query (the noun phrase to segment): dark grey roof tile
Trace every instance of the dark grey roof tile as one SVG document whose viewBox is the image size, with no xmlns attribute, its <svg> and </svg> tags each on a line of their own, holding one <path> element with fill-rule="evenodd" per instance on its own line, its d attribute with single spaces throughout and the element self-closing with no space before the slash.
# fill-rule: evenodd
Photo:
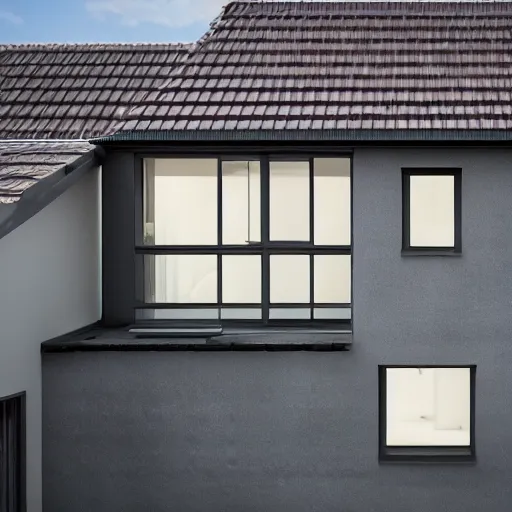
<svg viewBox="0 0 512 512">
<path fill-rule="evenodd" d="M 199 127 L 201 122 L 200 120 L 192 120 L 190 121 L 189 122 L 187 128 L 191 130 L 195 130 L 200 128 Z"/>
<path fill-rule="evenodd" d="M 130 119 L 130 121 L 127 121 L 125 125 L 123 125 L 123 128 L 128 131 L 131 131 L 136 129 L 137 127 L 138 121 L 134 119 Z"/>
<path fill-rule="evenodd" d="M 202 130 L 207 130 L 211 129 L 213 122 L 211 119 L 203 119 L 200 123 L 199 129 Z"/>
<path fill-rule="evenodd" d="M 422 3 L 282 2 L 265 3 L 240 1 L 229 5 L 200 43 L 178 51 L 171 51 L 171 45 L 128 45 L 121 50 L 113 45 L 73 47 L 73 51 L 44 48 L 13 52 L 7 48 L 0 51 L 0 92 L 13 107 L 4 114 L 14 122 L 0 126 L 0 136 L 18 128 L 20 133 L 41 128 L 45 115 L 34 116 L 38 105 L 58 106 L 55 115 L 63 120 L 72 113 L 79 122 L 91 115 L 90 133 L 109 129 L 107 116 L 115 116 L 115 126 L 133 130 L 133 123 L 119 125 L 118 103 L 129 112 L 126 118 L 150 129 L 273 129 L 334 129 L 435 129 L 487 127 L 500 129 L 511 124 L 512 46 L 508 36 L 512 29 L 512 12 L 507 3 Z M 15 104 L 29 107 L 31 119 L 22 118 Z M 67 104 L 85 103 L 90 110 L 66 109 Z M 41 93 L 37 103 L 32 102 L 27 91 Z M 27 99 L 18 102 L 21 93 Z"/>
<path fill-rule="evenodd" d="M 13 203 L 18 201 L 27 189 L 82 157 L 86 153 L 94 151 L 94 146 L 87 143 L 58 143 L 38 142 L 16 143 L 0 142 L 0 203 Z"/>
<path fill-rule="evenodd" d="M 223 120 L 225 119 L 219 119 L 212 122 L 212 129 L 215 130 L 219 130 L 224 128 L 225 121 Z"/>
<path fill-rule="evenodd" d="M 160 86 L 168 79 L 174 62 L 178 62 L 186 56 L 189 46 L 172 44 L 112 44 L 66 45 L 37 44 L 33 45 L 0 45 L 0 120 L 0 139 L 13 138 L 85 138 L 103 135 L 119 123 L 118 107 L 124 108 L 127 113 L 139 102 L 146 101 L 151 91 L 156 92 L 149 100 L 154 101 L 158 98 Z M 109 105 L 110 109 L 96 108 L 98 102 Z M 106 114 L 111 115 L 112 119 L 105 119 Z M 159 109 L 151 115 L 158 115 Z"/>
<path fill-rule="evenodd" d="M 206 116 L 211 117 L 215 116 L 219 108 L 219 105 L 212 105 L 208 106 L 205 114 Z"/>
<path fill-rule="evenodd" d="M 394 118 L 390 118 L 386 119 L 386 129 L 395 129 L 396 123 L 397 119 L 396 121 Z"/>
</svg>

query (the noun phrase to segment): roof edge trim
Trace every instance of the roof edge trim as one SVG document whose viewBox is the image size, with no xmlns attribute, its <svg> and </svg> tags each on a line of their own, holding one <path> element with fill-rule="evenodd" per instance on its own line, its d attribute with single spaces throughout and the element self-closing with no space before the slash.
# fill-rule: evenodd
<svg viewBox="0 0 512 512">
<path fill-rule="evenodd" d="M 102 153 L 101 148 L 94 148 L 71 163 L 64 166 L 58 171 L 34 185 L 30 189 L 23 193 L 21 197 L 17 202 L 0 206 L 0 240 L 34 216 L 51 203 L 75 183 L 88 171 L 93 167 L 100 165 L 100 160 Z"/>
<path fill-rule="evenodd" d="M 26 144 L 41 143 L 85 143 L 89 142 L 89 139 L 28 139 L 0 139 L 0 143 Z"/>
<path fill-rule="evenodd" d="M 243 130 L 179 130 L 155 131 L 157 130 L 121 132 L 112 135 L 88 140 L 93 144 L 100 144 L 116 142 L 136 142 L 140 141 L 151 142 L 160 142 L 183 141 L 191 142 L 218 141 L 228 142 L 267 141 L 271 142 L 304 141 L 314 142 L 331 141 L 356 142 L 361 141 L 369 142 L 416 141 L 448 141 L 512 141 L 512 130 L 405 130 L 400 130 Z"/>
</svg>

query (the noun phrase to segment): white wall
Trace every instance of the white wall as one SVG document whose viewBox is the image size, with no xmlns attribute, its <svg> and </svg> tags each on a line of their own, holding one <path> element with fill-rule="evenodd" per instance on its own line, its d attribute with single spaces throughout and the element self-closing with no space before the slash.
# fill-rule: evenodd
<svg viewBox="0 0 512 512">
<path fill-rule="evenodd" d="M 27 397 L 27 494 L 29 512 L 41 511 L 41 369 L 40 346 L 41 342 L 77 329 L 97 321 L 101 316 L 100 255 L 100 218 L 99 214 L 100 196 L 100 170 L 90 172 L 76 184 L 43 210 L 0 241 L 0 397 L 26 391 Z"/>
</svg>

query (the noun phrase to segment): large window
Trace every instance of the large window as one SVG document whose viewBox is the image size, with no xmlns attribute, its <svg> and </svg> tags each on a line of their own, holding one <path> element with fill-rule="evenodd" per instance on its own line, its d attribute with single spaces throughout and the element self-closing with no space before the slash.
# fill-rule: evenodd
<svg viewBox="0 0 512 512">
<path fill-rule="evenodd" d="M 0 512 L 22 512 L 26 510 L 25 477 L 25 393 L 11 397 L 0 399 Z"/>
<path fill-rule="evenodd" d="M 351 284 L 351 213 L 350 158 L 277 159 L 264 157 L 255 159 L 177 158 L 148 158 L 143 161 L 143 191 L 141 232 L 136 249 L 143 283 L 139 284 L 138 319 L 202 320 L 297 321 L 345 322 L 350 320 Z"/>
<path fill-rule="evenodd" d="M 461 169 L 421 169 L 409 168 L 403 170 L 403 248 L 407 253 L 424 252 L 440 253 L 461 253 Z"/>
<path fill-rule="evenodd" d="M 382 366 L 380 370 L 380 454 L 381 460 L 413 460 L 426 458 L 447 460 L 462 459 L 473 459 L 475 455 L 474 436 L 474 391 L 476 366 L 444 367 L 422 366 L 417 367 L 397 366 Z"/>
</svg>

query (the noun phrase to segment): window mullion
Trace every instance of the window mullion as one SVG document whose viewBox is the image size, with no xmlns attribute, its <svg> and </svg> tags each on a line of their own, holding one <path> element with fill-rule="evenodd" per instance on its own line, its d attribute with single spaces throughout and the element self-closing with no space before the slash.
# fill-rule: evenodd
<svg viewBox="0 0 512 512">
<path fill-rule="evenodd" d="M 315 241 L 315 236 L 314 232 L 315 228 L 314 209 L 314 159 L 310 157 L 309 162 L 309 211 L 310 233 L 310 243 L 314 245 Z M 314 295 L 314 255 L 310 253 L 310 319 L 314 320 L 314 304 L 315 300 Z"/>
<path fill-rule="evenodd" d="M 461 229 L 462 219 L 461 221 L 462 213 L 462 173 L 459 171 L 454 174 L 454 241 L 454 247 L 456 251 L 461 252 L 462 250 L 462 236 Z"/>
<path fill-rule="evenodd" d="M 310 258 L 310 319 L 313 320 L 314 318 L 314 304 L 315 300 L 314 293 L 314 255 L 310 254 L 309 260 Z"/>
<path fill-rule="evenodd" d="M 134 178 L 135 200 L 134 238 L 135 246 L 146 245 L 146 228 L 149 216 L 154 225 L 154 161 L 145 161 L 141 158 L 136 158 Z M 145 283 L 150 282 L 154 282 L 154 274 L 150 273 L 154 271 L 154 265 L 146 264 L 143 257 L 138 257 L 134 253 L 135 265 L 135 293 L 133 304 L 142 298 L 152 297 L 152 289 Z M 154 237 L 150 241 L 154 243 Z"/>
<path fill-rule="evenodd" d="M 268 156 L 262 156 L 260 165 L 261 171 L 260 175 L 261 203 L 261 211 L 260 215 L 261 221 L 261 238 L 263 247 L 262 256 L 262 318 L 264 323 L 268 323 L 269 319 L 270 287 L 270 259 L 268 247 L 269 241 L 269 218 L 270 214 L 269 207 L 269 160 Z"/>
<path fill-rule="evenodd" d="M 219 157 L 217 161 L 217 213 L 217 225 L 218 239 L 217 243 L 219 248 L 223 245 L 223 206 L 222 173 L 222 161 Z M 223 284 L 222 275 L 222 254 L 220 251 L 217 255 L 217 302 L 220 308 L 223 299 L 222 282 Z M 220 309 L 219 311 L 219 318 L 220 316 Z"/>
<path fill-rule="evenodd" d="M 250 167 L 250 163 L 248 160 L 247 165 L 247 243 L 251 243 L 252 240 L 250 226 L 251 228 L 251 198 Z"/>
<path fill-rule="evenodd" d="M 406 172 L 403 172 L 402 177 L 402 215 L 403 237 L 403 244 L 402 248 L 407 250 L 410 246 L 410 174 Z"/>
<path fill-rule="evenodd" d="M 310 157 L 309 162 L 309 218 L 310 228 L 309 227 L 310 234 L 310 243 L 314 245 L 314 230 L 315 226 L 314 219 L 314 159 Z"/>
</svg>

